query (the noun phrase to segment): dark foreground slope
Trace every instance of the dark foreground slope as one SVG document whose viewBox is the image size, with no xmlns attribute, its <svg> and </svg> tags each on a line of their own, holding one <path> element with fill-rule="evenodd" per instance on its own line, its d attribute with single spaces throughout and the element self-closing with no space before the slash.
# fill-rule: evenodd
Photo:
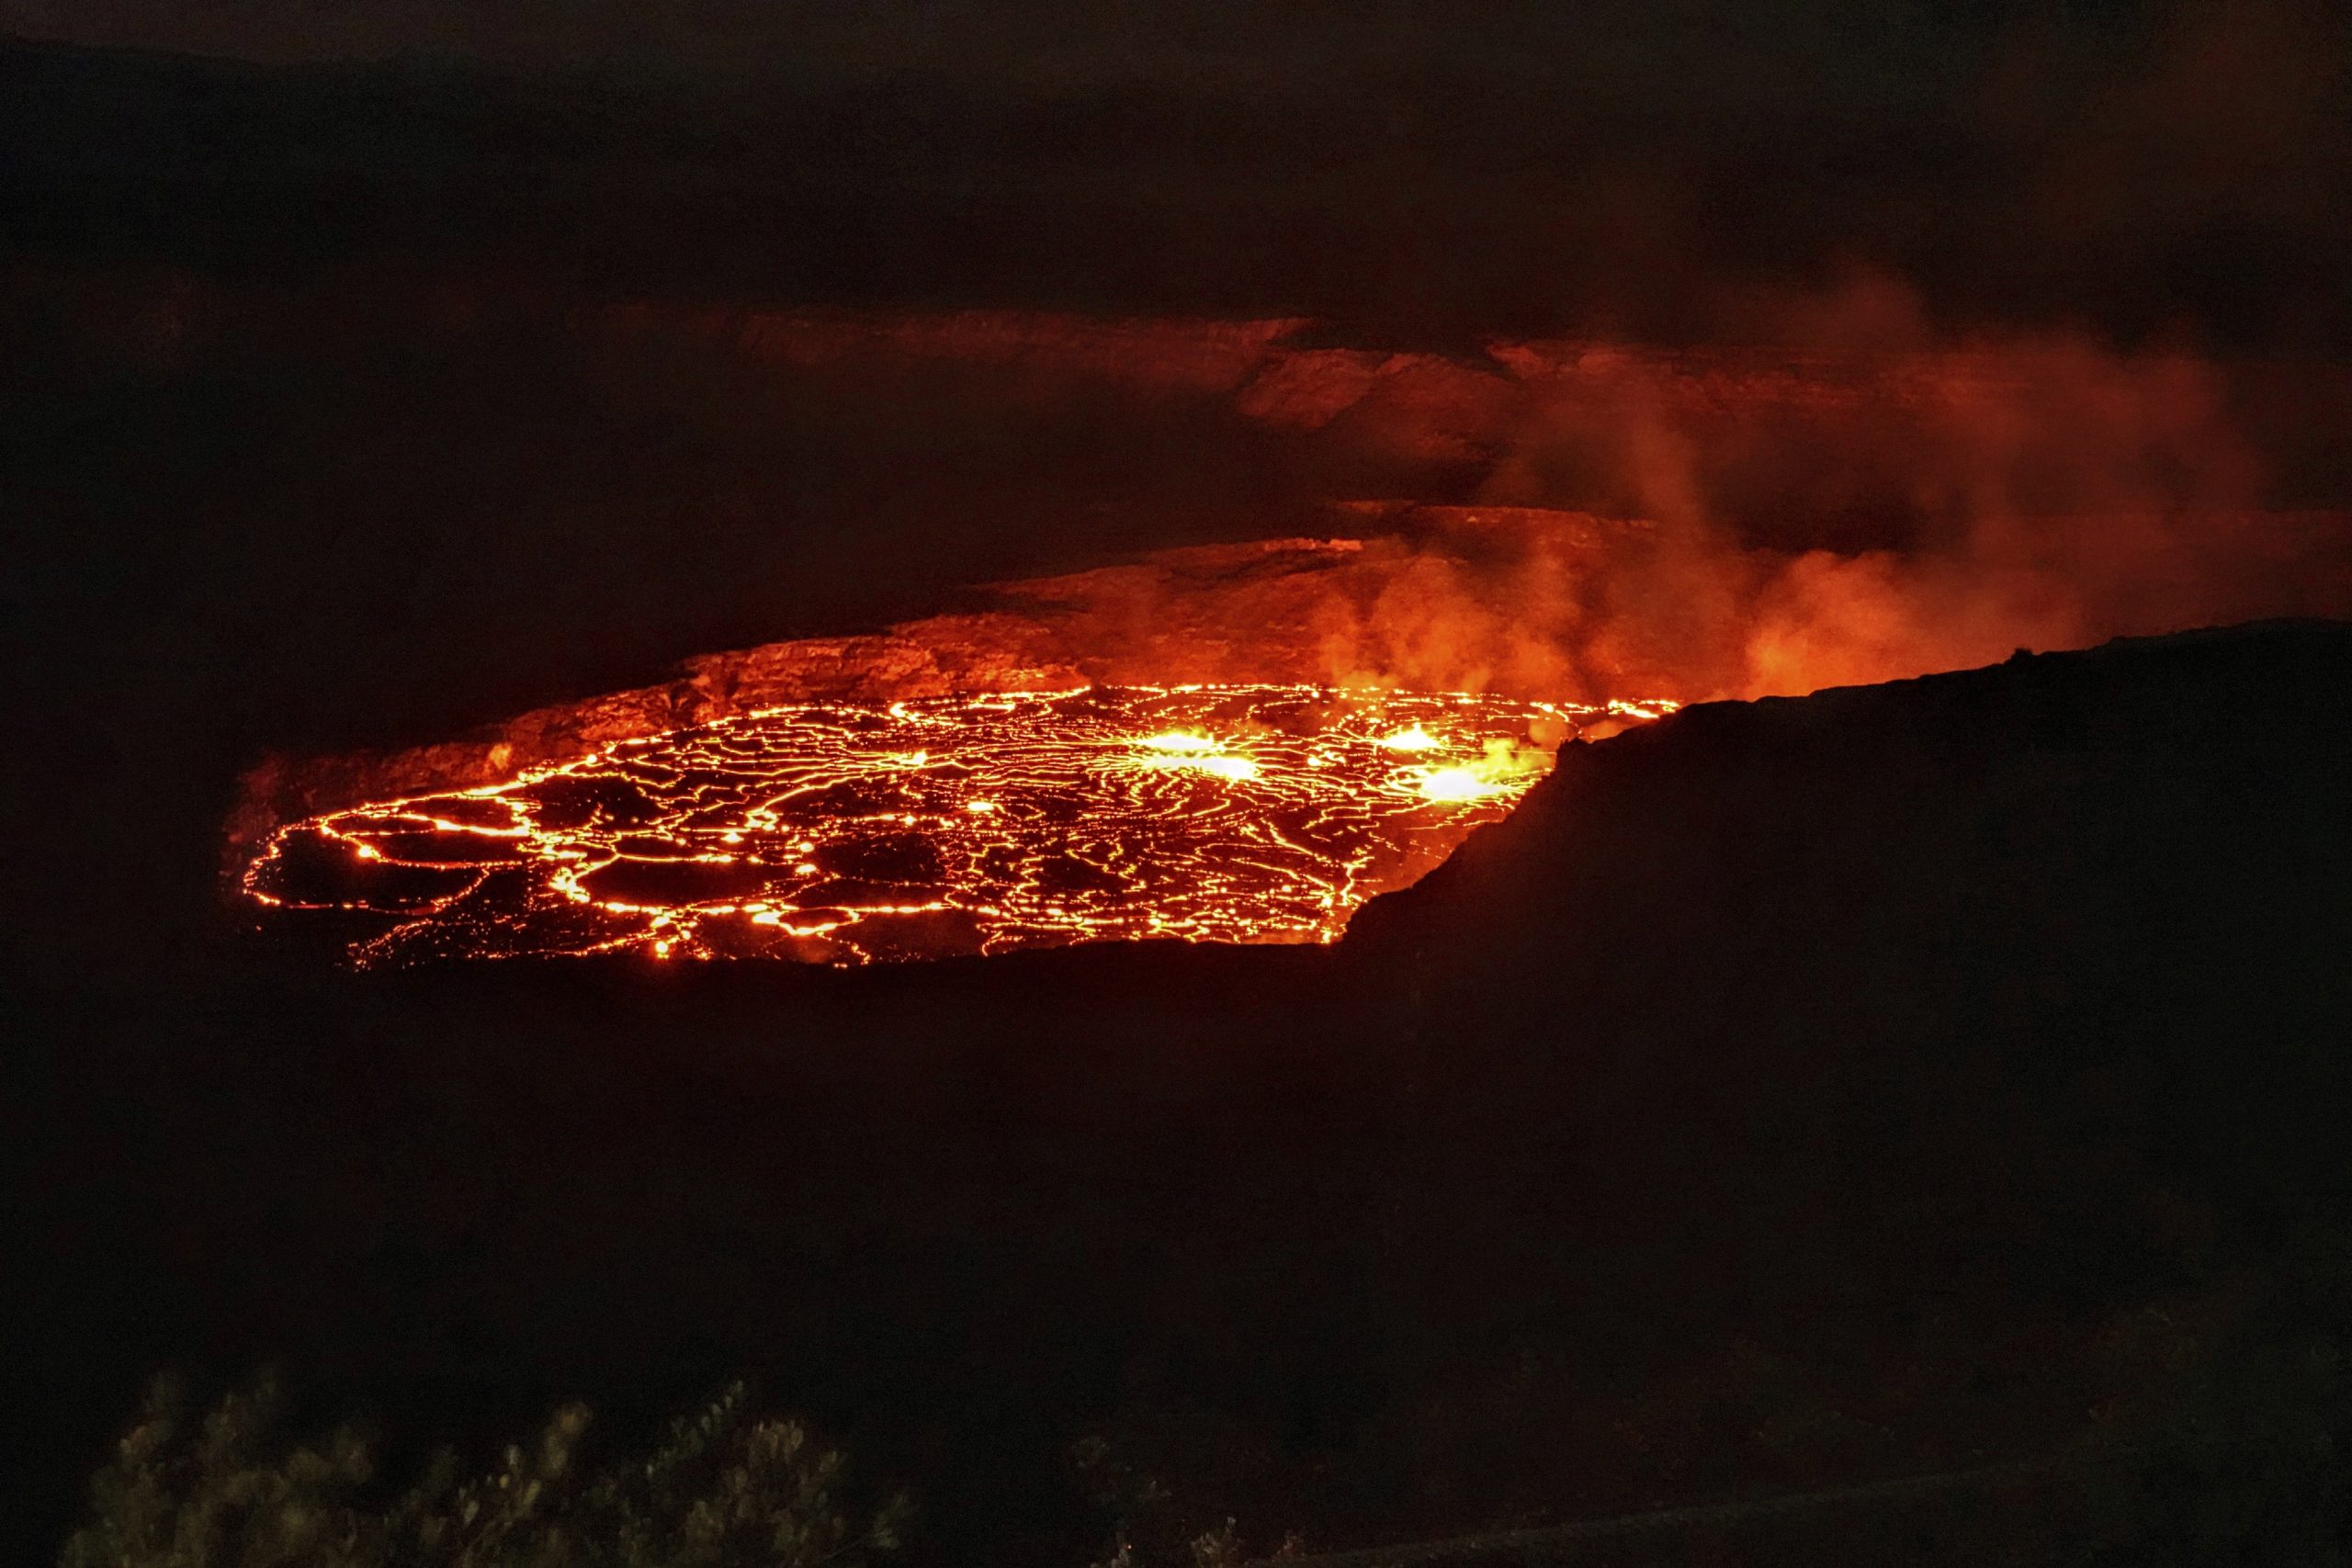
<svg viewBox="0 0 2352 1568">
<path fill-rule="evenodd" d="M 20 996 L 12 1037 L 11 1208 L 28 1227 L 10 1412 L 33 1445 L 12 1486 L 11 1554 L 38 1561 L 74 1508 L 74 1485 L 155 1367 L 229 1377 L 271 1357 L 325 1409 L 368 1406 L 405 1435 L 501 1433 L 574 1394 L 627 1425 L 741 1370 L 925 1500 L 920 1562 L 1082 1562 L 1123 1529 L 1147 1556 L 1234 1515 L 1255 1545 L 1292 1529 L 1335 1546 L 1849 1483 L 2027 1456 L 2065 1461 L 2028 1501 L 1814 1518 L 1792 1562 L 2329 1561 L 2342 1517 L 2330 1439 L 2348 1435 L 2335 1368 L 2352 1341 L 2352 1211 L 2341 1154 L 2352 907 L 2352 627 L 2286 624 L 2170 638 L 1796 701 L 1711 706 L 1568 755 L 1524 808 L 1408 895 L 1374 904 L 1338 950 L 1096 949 L 843 975 L 762 967 L 519 964 L 357 976 L 273 953 L 224 950 L 203 979 Z"/>
<path fill-rule="evenodd" d="M 1906 1173 L 1936 1161 L 1951 1223 L 1986 1226 L 1983 1242 L 2026 1216 L 1967 1207 L 2027 1180 L 1990 1119 L 2045 1122 L 2051 1138 L 2129 1137 L 2160 1180 L 2233 1186 L 2272 1218 L 2344 1183 L 2325 1142 L 2352 1069 L 2342 1044 L 2352 986 L 2352 629 L 2337 623 L 2280 623 L 2147 639 L 1876 687 L 1697 708 L 1599 747 L 1574 746 L 1510 820 L 1478 833 L 1439 872 L 1359 916 L 1346 946 L 1367 972 L 1408 977 L 1411 1043 L 1436 1075 L 1467 1041 L 1492 1041 L 1585 1165 L 1650 1197 L 1702 1205 L 1736 1228 L 1756 1203 L 1867 1217 L 1886 1247 L 1907 1256 L 1969 1233 L 1922 1228 Z M 2063 1245 L 2055 1215 L 2039 1210 L 1979 1270 Z M 2117 1201 L 2086 1171 L 2051 1192 L 2102 1225 Z M 1779 1252 L 1764 1225 L 1748 1239 Z M 2051 1264 L 2090 1270 L 2096 1256 Z"/>
</svg>

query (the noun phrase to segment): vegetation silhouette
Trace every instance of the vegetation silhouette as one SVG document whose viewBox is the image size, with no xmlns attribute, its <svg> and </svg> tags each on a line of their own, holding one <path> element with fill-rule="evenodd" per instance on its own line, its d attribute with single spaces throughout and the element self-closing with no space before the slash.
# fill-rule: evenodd
<svg viewBox="0 0 2352 1568">
<path fill-rule="evenodd" d="M 911 1512 L 902 1495 L 861 1519 L 845 1511 L 842 1455 L 817 1446 L 799 1422 L 754 1416 L 743 1384 L 729 1386 L 693 1415 L 676 1419 L 648 1451 L 611 1455 L 592 1469 L 582 1450 L 592 1417 L 585 1404 L 563 1405 L 530 1440 L 508 1445 L 488 1471 L 469 1475 L 453 1450 L 436 1452 L 412 1486 L 387 1491 L 369 1439 L 348 1424 L 309 1444 L 282 1432 L 285 1401 L 275 1379 L 265 1376 L 191 1419 L 179 1388 L 160 1381 L 112 1461 L 92 1480 L 89 1518 L 65 1544 L 60 1568 L 859 1568 L 896 1550 Z"/>
</svg>

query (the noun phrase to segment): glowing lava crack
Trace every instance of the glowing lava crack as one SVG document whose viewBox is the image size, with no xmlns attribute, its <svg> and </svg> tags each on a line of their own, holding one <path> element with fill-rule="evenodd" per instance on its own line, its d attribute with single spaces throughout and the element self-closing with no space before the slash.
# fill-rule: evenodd
<svg viewBox="0 0 2352 1568">
<path fill-rule="evenodd" d="M 1669 703 L 1577 706 L 1457 694 L 1376 694 L 1263 685 L 1124 689 L 780 707 L 623 743 L 486 788 L 358 806 L 279 829 L 244 873 L 244 892 L 273 909 L 334 911 L 357 923 L 351 952 L 360 964 L 640 950 L 661 956 L 765 956 L 847 964 L 1111 939 L 1329 942 L 1366 897 L 1416 878 L 1478 823 L 1500 817 L 1540 774 L 1561 740 L 1597 721 L 1656 717 Z"/>
</svg>

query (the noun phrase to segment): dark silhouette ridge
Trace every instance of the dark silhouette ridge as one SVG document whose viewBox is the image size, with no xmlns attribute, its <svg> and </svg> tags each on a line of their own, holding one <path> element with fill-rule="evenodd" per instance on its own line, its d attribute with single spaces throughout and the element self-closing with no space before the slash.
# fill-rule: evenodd
<svg viewBox="0 0 2352 1568">
<path fill-rule="evenodd" d="M 2308 621 L 2189 633 L 1798 699 L 1702 705 L 1600 746 L 1575 746 L 1508 821 L 1482 829 L 1416 887 L 1373 902 L 1352 922 L 1341 957 L 1415 996 L 1402 1040 L 1424 1083 L 1448 1074 L 1464 1041 L 1486 1041 L 1543 1112 L 1544 1134 L 1626 1206 L 1583 1199 L 1638 1228 L 1677 1204 L 1676 1228 L 1719 1226 L 1768 1251 L 1789 1245 L 1768 1225 L 1844 1211 L 1849 1267 L 1918 1270 L 2052 1267 L 2095 1295 L 2133 1254 L 2104 1228 L 2131 1200 L 2091 1180 L 2036 1195 L 2066 1212 L 2018 1207 L 2016 1152 L 1978 1122 L 1997 1098 L 2064 1143 L 2087 1132 L 2131 1141 L 2143 1169 L 2112 1179 L 2221 1182 L 2249 1201 L 2248 1223 L 2345 1195 L 2341 1167 L 2321 1152 L 2352 1071 L 2339 1045 L 2352 980 L 2340 958 L 2352 919 L 2352 705 L 2340 682 L 2352 660 L 2352 627 Z M 1917 1206 L 1930 1191 L 1883 1173 L 1939 1166 L 1933 1217 Z"/>
</svg>

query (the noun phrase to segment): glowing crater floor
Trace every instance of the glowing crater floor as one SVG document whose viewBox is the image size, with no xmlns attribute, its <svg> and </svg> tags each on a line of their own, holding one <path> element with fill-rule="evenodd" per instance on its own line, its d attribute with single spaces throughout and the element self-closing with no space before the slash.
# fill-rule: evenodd
<svg viewBox="0 0 2352 1568">
<path fill-rule="evenodd" d="M 334 910 L 356 926 L 351 953 L 359 964 L 638 951 L 662 957 L 758 956 L 856 964 L 1110 939 L 1329 942 L 1366 897 L 1408 883 L 1446 855 L 1473 826 L 1503 816 L 1579 728 L 1655 716 L 1672 705 L 1616 703 L 1601 708 L 1444 694 L 1349 694 L 1306 686 L 1201 686 L 786 706 L 623 743 L 486 788 L 358 806 L 280 829 L 245 871 L 244 892 L 289 920 Z"/>
</svg>

